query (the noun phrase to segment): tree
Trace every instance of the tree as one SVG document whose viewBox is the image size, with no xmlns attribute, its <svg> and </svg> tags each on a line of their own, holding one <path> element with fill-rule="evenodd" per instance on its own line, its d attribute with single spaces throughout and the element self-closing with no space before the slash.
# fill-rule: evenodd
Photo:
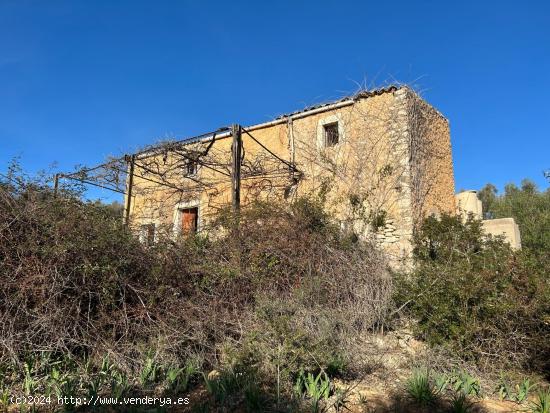
<svg viewBox="0 0 550 413">
<path fill-rule="evenodd" d="M 481 200 L 483 208 L 483 216 L 486 220 L 492 218 L 490 212 L 493 205 L 497 197 L 497 193 L 498 191 L 496 187 L 491 183 L 487 183 L 478 193 L 478 198 Z"/>
<path fill-rule="evenodd" d="M 540 191 L 532 180 L 524 179 L 519 188 L 514 184 L 507 184 L 503 195 L 497 196 L 496 188 L 492 184 L 488 184 L 479 192 L 484 208 L 484 217 L 489 218 L 498 218 L 513 217 L 519 225 L 520 229 L 523 248 L 538 255 L 550 250 L 550 190 Z"/>
</svg>

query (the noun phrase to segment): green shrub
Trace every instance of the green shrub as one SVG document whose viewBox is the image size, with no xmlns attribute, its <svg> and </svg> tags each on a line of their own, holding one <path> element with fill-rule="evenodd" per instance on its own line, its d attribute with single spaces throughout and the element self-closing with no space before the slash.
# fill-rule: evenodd
<svg viewBox="0 0 550 413">
<path fill-rule="evenodd" d="M 548 368 L 546 355 L 550 355 L 550 332 L 547 325 L 550 314 L 550 303 L 546 298 L 550 293 L 550 286 L 545 272 L 533 266 L 531 261 L 521 252 L 514 252 L 502 240 L 483 237 L 480 221 L 472 219 L 462 222 L 460 218 L 444 215 L 439 219 L 428 217 L 415 234 L 414 249 L 415 269 L 408 273 L 398 274 L 396 300 L 417 322 L 414 327 L 417 336 L 424 338 L 432 345 L 443 345 L 465 359 L 475 361 L 482 365 L 490 365 L 498 362 L 502 366 L 526 367 L 543 372 Z"/>
</svg>

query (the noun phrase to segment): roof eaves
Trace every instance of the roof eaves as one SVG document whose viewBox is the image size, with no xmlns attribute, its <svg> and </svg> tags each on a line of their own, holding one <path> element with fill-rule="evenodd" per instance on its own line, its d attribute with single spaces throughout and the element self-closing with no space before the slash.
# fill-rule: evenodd
<svg viewBox="0 0 550 413">
<path fill-rule="evenodd" d="M 361 99 L 367 98 L 397 91 L 397 90 L 402 88 L 402 86 L 394 85 L 388 85 L 388 86 L 371 90 L 364 90 L 359 92 L 354 95 L 346 96 L 337 100 L 320 104 L 313 105 L 300 110 L 278 116 L 273 121 L 249 126 L 248 129 L 267 126 L 282 120 L 287 119 L 296 115 L 301 115 L 308 116 L 306 112 L 315 111 L 327 107 L 334 106 L 348 101 L 351 103 Z M 208 138 L 211 138 L 216 132 L 215 133 L 203 134 L 198 136 L 192 137 L 177 141 L 178 144 L 189 144 L 201 142 Z M 218 134 L 220 131 L 222 136 L 226 135 L 228 128 L 223 128 L 218 131 Z"/>
<path fill-rule="evenodd" d="M 401 86 L 393 85 L 388 86 L 371 90 L 364 90 L 359 92 L 354 95 L 346 96 L 340 99 L 333 101 L 312 105 L 300 110 L 278 116 L 275 120 L 291 117 L 296 115 L 326 107 L 350 100 L 356 101 L 363 98 L 367 98 L 379 95 L 386 93 L 394 92 L 401 88 Z"/>
</svg>

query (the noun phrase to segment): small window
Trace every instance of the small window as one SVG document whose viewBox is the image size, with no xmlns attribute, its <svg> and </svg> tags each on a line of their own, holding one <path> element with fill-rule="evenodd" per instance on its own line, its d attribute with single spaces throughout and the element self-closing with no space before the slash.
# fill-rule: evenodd
<svg viewBox="0 0 550 413">
<path fill-rule="evenodd" d="M 324 128 L 324 133 L 325 147 L 331 147 L 337 145 L 339 142 L 339 138 L 338 121 L 333 123 L 326 124 L 322 127 Z"/>
<path fill-rule="evenodd" d="M 196 161 L 190 160 L 189 160 L 185 168 L 185 176 L 193 176 L 197 174 L 198 164 Z"/>
<path fill-rule="evenodd" d="M 143 244 L 147 246 L 151 246 L 154 244 L 155 240 L 155 224 L 153 223 L 149 223 L 151 224 L 146 224 L 141 226 L 140 231 L 140 240 Z"/>
<path fill-rule="evenodd" d="M 193 208 L 189 208 L 181 209 L 181 233 L 184 235 L 188 235 L 193 234 L 197 232 L 198 224 L 198 208 L 197 207 Z"/>
</svg>

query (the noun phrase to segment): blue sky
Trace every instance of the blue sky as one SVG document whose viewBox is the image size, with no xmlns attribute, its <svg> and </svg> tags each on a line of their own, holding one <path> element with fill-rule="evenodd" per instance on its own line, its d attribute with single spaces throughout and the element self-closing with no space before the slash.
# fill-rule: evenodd
<svg viewBox="0 0 550 413">
<path fill-rule="evenodd" d="M 391 1 L 270 1 L 50 1 L 0 0 L 0 171 L 15 156 L 20 156 L 23 167 L 31 173 L 57 162 L 59 170 L 71 170 L 75 164 L 94 165 L 109 155 L 124 153 L 167 136 L 186 137 L 236 122 L 243 124 L 261 122 L 311 103 L 329 100 L 356 91 L 358 83 L 379 84 L 393 80 L 412 83 L 423 91 L 424 97 L 450 119 L 457 190 L 478 188 L 489 181 L 499 186 L 531 177 L 542 189 L 548 186 L 541 172 L 550 168 L 550 1 Z"/>
</svg>

